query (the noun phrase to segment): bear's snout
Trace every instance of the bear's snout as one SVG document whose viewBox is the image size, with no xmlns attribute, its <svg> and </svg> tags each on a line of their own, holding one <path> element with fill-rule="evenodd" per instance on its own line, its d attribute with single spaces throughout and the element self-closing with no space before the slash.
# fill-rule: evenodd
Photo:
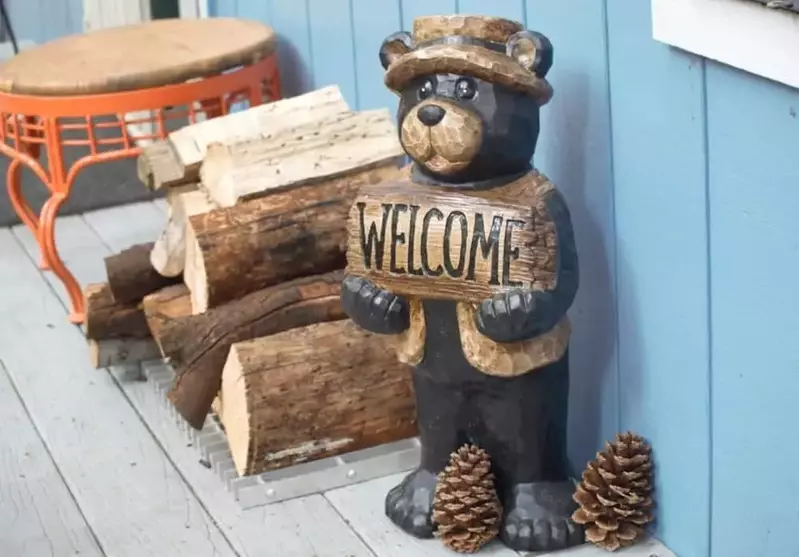
<svg viewBox="0 0 799 557">
<path fill-rule="evenodd" d="M 432 127 L 441 122 L 446 114 L 445 108 L 435 104 L 429 104 L 421 107 L 417 112 L 417 117 L 425 126 Z"/>
</svg>

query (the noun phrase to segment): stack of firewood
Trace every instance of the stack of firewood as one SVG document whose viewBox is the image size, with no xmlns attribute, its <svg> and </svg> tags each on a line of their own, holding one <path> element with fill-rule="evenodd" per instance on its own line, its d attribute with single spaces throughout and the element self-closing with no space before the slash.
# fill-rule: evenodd
<svg viewBox="0 0 799 557">
<path fill-rule="evenodd" d="M 252 474 L 413 436 L 416 431 L 414 402 L 408 369 L 397 361 L 389 338 L 363 332 L 348 320 L 340 307 L 340 285 L 346 263 L 346 220 L 360 186 L 397 180 L 403 155 L 393 120 L 387 110 L 351 111 L 335 86 L 317 91 L 188 126 L 145 148 L 139 162 L 139 175 L 150 188 L 166 190 L 169 212 L 167 226 L 153 245 L 137 246 L 106 259 L 108 283 L 87 287 L 87 333 L 97 367 L 156 356 L 167 358 L 177 375 L 168 397 L 179 413 L 195 428 L 201 428 L 212 408 L 224 426 L 239 474 Z"/>
</svg>

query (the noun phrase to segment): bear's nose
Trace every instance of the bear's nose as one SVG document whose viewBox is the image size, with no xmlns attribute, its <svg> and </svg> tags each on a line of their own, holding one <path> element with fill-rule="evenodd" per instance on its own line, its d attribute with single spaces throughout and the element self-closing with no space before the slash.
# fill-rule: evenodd
<svg viewBox="0 0 799 557">
<path fill-rule="evenodd" d="M 431 105 L 427 105 L 420 108 L 417 113 L 419 120 L 425 125 L 429 127 L 435 126 L 437 124 L 444 118 L 446 112 L 445 109 L 437 105 Z"/>
</svg>

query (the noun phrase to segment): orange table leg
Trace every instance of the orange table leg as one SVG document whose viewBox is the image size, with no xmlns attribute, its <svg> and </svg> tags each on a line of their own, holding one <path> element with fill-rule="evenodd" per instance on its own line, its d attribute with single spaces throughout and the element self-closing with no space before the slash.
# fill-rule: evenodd
<svg viewBox="0 0 799 557">
<path fill-rule="evenodd" d="M 273 56 L 237 71 L 209 77 L 198 81 L 127 92 L 65 97 L 40 97 L 0 93 L 0 118 L 7 126 L 0 126 L 0 152 L 11 158 L 7 176 L 7 187 L 12 204 L 17 214 L 34 235 L 40 248 L 43 268 L 51 270 L 65 287 L 70 303 L 69 321 L 78 325 L 85 321 L 86 305 L 81 286 L 60 257 L 56 244 L 55 231 L 58 212 L 67 199 L 77 174 L 87 166 L 137 156 L 142 152 L 136 141 L 166 138 L 164 107 L 186 106 L 190 121 L 197 121 L 193 103 L 199 102 L 207 117 L 217 117 L 229 112 L 224 101 L 233 95 L 239 95 L 249 100 L 251 106 L 260 105 L 266 98 L 273 100 L 280 98 L 276 62 Z M 95 118 L 110 115 L 122 115 L 139 111 L 155 111 L 151 121 L 157 131 L 151 135 L 132 137 L 123 122 L 119 122 L 121 136 L 117 139 L 101 139 L 97 137 Z M 50 196 L 37 217 L 21 194 L 21 165 L 28 166 L 49 189 Z M 64 164 L 63 149 L 70 146 L 86 148 L 89 152 L 67 169 Z M 38 159 L 43 146 L 47 151 L 48 171 L 44 171 Z M 63 136 L 66 130 L 86 133 L 85 139 L 71 139 Z M 69 123 L 68 120 L 80 120 L 82 124 Z"/>
</svg>

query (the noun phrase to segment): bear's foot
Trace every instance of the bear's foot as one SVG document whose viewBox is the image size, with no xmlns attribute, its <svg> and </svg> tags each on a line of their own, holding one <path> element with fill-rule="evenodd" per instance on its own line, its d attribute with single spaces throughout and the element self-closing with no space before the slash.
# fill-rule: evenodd
<svg viewBox="0 0 799 557">
<path fill-rule="evenodd" d="M 572 498 L 574 487 L 571 482 L 541 482 L 515 485 L 509 493 L 504 505 L 504 516 L 500 536 L 505 545 L 517 551 L 555 551 L 584 543 L 584 530 L 570 519 L 571 515 L 577 507 Z"/>
<path fill-rule="evenodd" d="M 403 481 L 389 492 L 385 501 L 385 513 L 394 523 L 408 533 L 418 538 L 433 538 L 433 528 L 431 518 L 433 501 L 437 480 L 436 475 L 426 470 L 420 468 L 406 477 Z"/>
</svg>

